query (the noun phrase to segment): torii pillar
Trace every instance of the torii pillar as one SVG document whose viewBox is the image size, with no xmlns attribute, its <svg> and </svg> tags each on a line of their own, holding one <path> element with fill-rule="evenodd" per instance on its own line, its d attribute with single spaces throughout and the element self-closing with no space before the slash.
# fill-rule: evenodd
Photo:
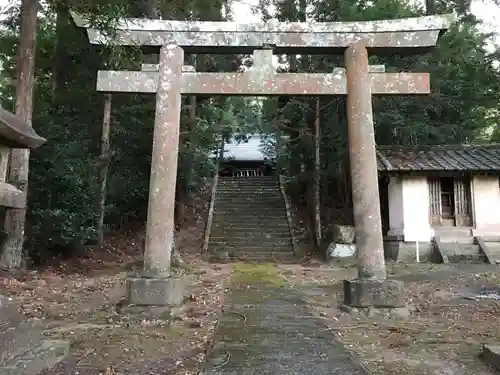
<svg viewBox="0 0 500 375">
<path fill-rule="evenodd" d="M 184 51 L 178 46 L 170 44 L 161 47 L 160 51 L 158 73 L 158 85 L 156 95 L 156 100 L 150 182 L 144 258 L 144 267 L 141 277 L 127 279 L 127 304 L 138 306 L 169 306 L 181 304 L 185 292 L 182 279 L 170 277 L 171 255 L 171 248 L 173 244 L 174 224 L 175 191 L 177 175 L 177 163 L 180 131 L 182 75 L 184 59 Z"/>
<path fill-rule="evenodd" d="M 372 307 L 379 308 L 401 308 L 405 306 L 403 283 L 399 281 L 386 279 L 386 275 L 378 182 L 378 173 L 376 159 L 376 148 L 372 106 L 372 97 L 369 72 L 368 53 L 365 42 L 360 41 L 347 48 L 345 55 L 345 61 L 347 77 L 347 101 L 348 135 L 353 206 L 356 237 L 358 279 L 344 281 L 344 302 L 346 306 L 364 309 Z"/>
</svg>

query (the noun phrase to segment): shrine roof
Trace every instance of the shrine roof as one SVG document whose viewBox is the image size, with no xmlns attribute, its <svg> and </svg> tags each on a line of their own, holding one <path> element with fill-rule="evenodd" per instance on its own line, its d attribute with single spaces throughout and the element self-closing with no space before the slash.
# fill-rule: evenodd
<svg viewBox="0 0 500 375">
<path fill-rule="evenodd" d="M 0 145 L 4 145 L 13 148 L 22 148 L 35 149 L 41 146 L 48 141 L 44 138 L 40 137 L 30 125 L 25 122 L 18 116 L 0 107 Z"/>
<path fill-rule="evenodd" d="M 500 144 L 489 144 L 487 145 L 465 145 L 429 146 L 424 148 L 406 149 L 388 146 L 377 146 L 377 165 L 379 172 L 479 172 L 500 172 Z"/>
</svg>

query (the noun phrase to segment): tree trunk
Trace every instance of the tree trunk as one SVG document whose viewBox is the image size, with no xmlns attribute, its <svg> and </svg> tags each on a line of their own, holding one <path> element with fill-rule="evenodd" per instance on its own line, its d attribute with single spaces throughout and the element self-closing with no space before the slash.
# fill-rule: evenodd
<svg viewBox="0 0 500 375">
<path fill-rule="evenodd" d="M 32 119 L 34 78 L 36 47 L 37 17 L 38 4 L 37 0 L 22 0 L 21 5 L 20 43 L 18 48 L 17 65 L 16 108 L 16 114 L 31 126 Z M 2 262 L 9 268 L 20 268 L 26 265 L 23 250 L 26 215 L 26 208 L 23 209 L 12 209 L 6 210 L 4 229 L 8 236 L 2 254 Z M 12 149 L 10 157 L 10 168 L 8 181 L 23 191 L 27 199 L 29 160 L 29 150 L 21 149 Z"/>
<path fill-rule="evenodd" d="M 437 11 L 436 0 L 426 0 L 426 14 L 429 15 L 433 15 L 437 13 Z"/>
<path fill-rule="evenodd" d="M 55 53 L 53 58 L 52 71 L 52 103 L 56 105 L 59 104 L 59 99 L 61 92 L 65 87 L 66 81 L 68 62 L 68 54 L 64 43 L 64 39 L 66 36 L 66 32 L 67 28 L 70 23 L 70 17 L 68 5 L 63 1 L 58 1 L 55 6 L 56 10 L 56 44 Z"/>
<path fill-rule="evenodd" d="M 97 228 L 98 244 L 102 245 L 104 238 L 104 222 L 106 201 L 107 185 L 107 180 L 109 165 L 111 159 L 110 150 L 110 124 L 111 118 L 112 94 L 105 94 L 103 122 L 102 124 L 100 146 L 100 154 L 98 166 L 99 178 L 99 187 L 100 187 L 98 203 L 98 223 Z"/>
<path fill-rule="evenodd" d="M 321 173 L 320 150 L 320 101 L 319 96 L 316 100 L 315 117 L 315 132 L 314 136 L 315 142 L 314 179 L 314 193 L 315 215 L 315 232 L 316 246 L 319 248 L 321 244 L 322 236 L 320 199 L 321 195 Z"/>
</svg>

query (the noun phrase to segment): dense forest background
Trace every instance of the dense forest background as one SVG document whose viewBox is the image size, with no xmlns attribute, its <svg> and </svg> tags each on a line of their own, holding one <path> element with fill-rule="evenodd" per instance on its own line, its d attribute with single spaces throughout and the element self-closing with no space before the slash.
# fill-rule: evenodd
<svg viewBox="0 0 500 375">
<path fill-rule="evenodd" d="M 55 241 L 81 244 L 95 241 L 97 237 L 99 176 L 105 166 L 109 167 L 105 219 L 106 228 L 121 228 L 126 221 L 144 221 L 146 213 L 154 114 L 154 95 L 113 95 L 112 100 L 111 129 L 111 151 L 104 156 L 100 151 L 100 137 L 105 96 L 95 90 L 96 70 L 108 68 L 138 69 L 141 62 L 154 61 L 155 56 L 142 56 L 139 51 L 114 47 L 102 48 L 90 45 L 83 29 L 76 28 L 69 15 L 70 8 L 89 16 L 98 28 L 111 32 L 117 19 L 124 16 L 190 20 L 231 20 L 231 0 L 142 0 L 87 0 L 80 2 L 69 0 L 49 0 L 41 3 L 38 22 L 33 125 L 37 132 L 49 140 L 47 145 L 32 153 L 29 180 L 29 208 L 26 234 L 30 247 L 42 251 Z M 427 55 L 372 58 L 372 63 L 384 63 L 388 71 L 430 72 L 432 94 L 424 97 L 390 97 L 374 99 L 374 110 L 377 144 L 410 146 L 500 141 L 499 114 L 500 72 L 496 63 L 499 51 L 491 45 L 492 36 L 480 31 L 480 23 L 470 12 L 470 2 L 466 0 L 427 0 L 425 9 L 403 0 L 381 0 L 373 2 L 361 0 L 262 0 L 257 9 L 265 20 L 273 18 L 283 21 L 342 21 L 388 19 L 438 13 L 456 12 L 459 20 L 440 41 L 438 47 Z M 267 98 L 256 100 L 241 97 L 219 98 L 184 98 L 177 189 L 177 225 L 183 225 L 184 207 L 209 183 L 214 167 L 210 157 L 219 147 L 221 137 L 242 136 L 251 132 L 290 136 L 287 145 L 268 139 L 266 151 L 276 154 L 282 166 L 287 172 L 290 189 L 299 200 L 310 202 L 312 181 L 319 181 L 323 223 L 350 222 L 350 196 L 349 177 L 346 171 L 346 121 L 345 98 Z M 5 8 L 0 35 L 0 59 L 2 66 L 0 93 L 2 107 L 14 110 L 16 54 L 19 37 L 19 8 L 13 5 Z M 343 56 L 281 56 L 283 69 L 298 72 L 327 72 L 343 64 Z M 248 56 L 197 55 L 187 57 L 198 71 L 235 71 L 248 62 Z M 269 14 L 269 9 L 276 9 L 276 14 Z M 313 212 L 313 206 L 304 208 Z"/>
</svg>

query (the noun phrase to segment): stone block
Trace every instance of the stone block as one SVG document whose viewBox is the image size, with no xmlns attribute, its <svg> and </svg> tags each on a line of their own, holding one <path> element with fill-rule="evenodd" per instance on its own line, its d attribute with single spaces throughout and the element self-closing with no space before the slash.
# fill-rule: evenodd
<svg viewBox="0 0 500 375">
<path fill-rule="evenodd" d="M 354 258 L 356 254 L 356 245 L 352 244 L 338 244 L 331 242 L 326 251 L 326 257 L 327 261 L 334 260 L 342 258 Z"/>
<path fill-rule="evenodd" d="M 181 304 L 185 296 L 185 285 L 184 281 L 178 278 L 152 278 L 141 277 L 137 278 L 131 278 L 127 280 L 127 289 L 126 302 L 131 305 L 142 306 L 176 306 Z"/>
<path fill-rule="evenodd" d="M 355 228 L 351 226 L 339 225 L 334 225 L 333 228 L 333 241 L 338 244 L 353 244 L 355 241 Z"/>
<path fill-rule="evenodd" d="M 405 305 L 404 294 L 404 284 L 400 281 L 383 279 L 385 280 L 358 279 L 354 280 L 344 280 L 344 304 L 353 307 L 370 307 L 389 308 L 404 307 Z"/>
<path fill-rule="evenodd" d="M 500 346 L 498 345 L 484 345 L 483 348 L 482 355 L 481 355 L 483 360 L 490 366 L 495 369 L 495 370 L 500 371 Z"/>
</svg>

